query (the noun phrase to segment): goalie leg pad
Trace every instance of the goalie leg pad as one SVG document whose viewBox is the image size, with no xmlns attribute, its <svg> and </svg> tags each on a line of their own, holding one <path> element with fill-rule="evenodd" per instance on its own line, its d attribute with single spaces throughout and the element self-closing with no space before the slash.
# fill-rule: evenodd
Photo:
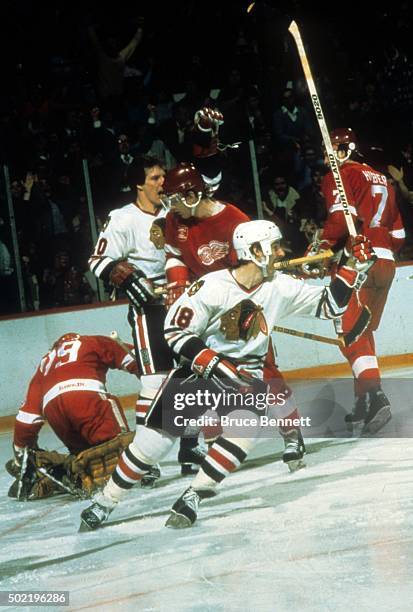
<svg viewBox="0 0 413 612">
<path fill-rule="evenodd" d="M 71 461 L 69 473 L 75 478 L 79 478 L 83 489 L 89 492 L 103 486 L 110 476 L 117 465 L 118 459 L 122 452 L 128 445 L 134 436 L 134 432 L 129 432 L 118 436 L 104 443 L 81 452 Z"/>
</svg>

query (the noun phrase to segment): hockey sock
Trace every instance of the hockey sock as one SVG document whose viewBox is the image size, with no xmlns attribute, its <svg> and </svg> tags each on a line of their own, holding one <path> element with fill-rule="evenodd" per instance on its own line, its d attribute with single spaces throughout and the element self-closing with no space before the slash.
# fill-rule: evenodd
<svg viewBox="0 0 413 612">
<path fill-rule="evenodd" d="M 141 377 L 142 388 L 136 402 L 136 425 L 144 425 L 146 417 L 153 400 L 165 379 L 165 374 L 154 374 L 152 375 L 146 375 Z"/>
<path fill-rule="evenodd" d="M 352 368 L 355 384 L 355 395 L 358 397 L 363 395 L 372 388 L 377 388 L 380 384 L 380 373 L 377 358 L 375 354 L 375 345 L 372 332 L 367 332 L 349 347 L 343 348 L 342 352 L 349 362 Z"/>
<path fill-rule="evenodd" d="M 129 489 L 140 480 L 150 469 L 154 465 L 160 461 L 170 450 L 175 442 L 175 438 L 155 430 L 141 426 L 137 426 L 136 433 L 133 441 L 123 452 L 108 484 L 112 481 L 120 488 L 125 490 Z"/>
<path fill-rule="evenodd" d="M 212 445 L 202 463 L 199 471 L 192 483 L 193 489 L 201 489 L 214 487 L 219 483 L 231 472 L 235 471 L 244 460 L 253 444 L 254 439 L 246 438 L 245 439 L 235 438 L 231 439 L 220 436 Z"/>
</svg>

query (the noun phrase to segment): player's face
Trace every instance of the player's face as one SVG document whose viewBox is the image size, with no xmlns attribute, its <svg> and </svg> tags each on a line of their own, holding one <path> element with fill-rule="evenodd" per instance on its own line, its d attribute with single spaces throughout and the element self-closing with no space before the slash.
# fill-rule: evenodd
<svg viewBox="0 0 413 612">
<path fill-rule="evenodd" d="M 171 210 L 182 218 L 185 219 L 189 219 L 193 214 L 193 208 L 189 208 L 197 202 L 198 198 L 194 192 L 190 191 L 185 196 L 186 205 L 181 197 L 172 198 L 171 203 Z"/>
<path fill-rule="evenodd" d="M 272 278 L 274 274 L 273 265 L 277 262 L 282 260 L 285 256 L 285 252 L 281 246 L 279 241 L 274 241 L 271 246 L 272 253 L 270 256 L 268 266 L 269 273 L 267 278 Z"/>
<path fill-rule="evenodd" d="M 144 184 L 139 187 L 139 196 L 144 202 L 146 201 L 157 207 L 161 206 L 161 199 L 160 197 L 163 192 L 163 185 L 165 177 L 165 170 L 159 166 L 155 166 L 145 171 L 146 175 Z"/>
</svg>

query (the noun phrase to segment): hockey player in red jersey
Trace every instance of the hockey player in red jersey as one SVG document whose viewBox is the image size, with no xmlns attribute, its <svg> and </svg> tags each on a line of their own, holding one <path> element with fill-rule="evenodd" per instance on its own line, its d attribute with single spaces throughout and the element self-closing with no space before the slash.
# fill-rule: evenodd
<svg viewBox="0 0 413 612">
<path fill-rule="evenodd" d="M 349 347 L 343 348 L 342 352 L 352 368 L 355 384 L 355 403 L 352 413 L 347 415 L 346 420 L 348 430 L 374 434 L 386 424 L 391 417 L 390 404 L 380 385 L 380 374 L 375 350 L 374 331 L 378 328 L 395 272 L 395 262 L 394 255 L 403 245 L 405 234 L 400 214 L 396 204 L 394 190 L 387 180 L 385 175 L 366 164 L 353 159 L 357 154 L 357 142 L 354 132 L 349 128 L 340 128 L 332 131 L 330 136 L 340 168 L 341 176 L 357 230 L 370 240 L 378 259 L 376 265 L 370 270 L 367 280 L 358 294 L 354 294 L 340 325 L 336 326 L 339 333 L 346 333 L 353 325 L 362 305 L 366 305 L 370 308 L 372 315 L 371 323 L 365 333 Z M 348 230 L 331 170 L 323 179 L 322 190 L 326 204 L 328 216 L 316 242 L 307 250 L 310 255 L 321 250 L 331 248 L 338 249 L 343 247 L 348 237 Z"/>
<path fill-rule="evenodd" d="M 137 375 L 137 367 L 135 359 L 113 340 L 105 336 L 83 335 L 68 333 L 57 340 L 51 349 L 42 359 L 29 385 L 26 398 L 16 417 L 13 442 L 15 452 L 18 458 L 25 447 L 36 448 L 39 431 L 46 421 L 72 454 L 77 454 L 85 449 L 109 440 L 128 428 L 122 408 L 117 398 L 108 393 L 105 385 L 107 370 L 118 369 Z"/>
<path fill-rule="evenodd" d="M 280 318 L 296 314 L 324 319 L 336 318 L 344 313 L 356 285 L 362 281 L 361 274 L 375 262 L 369 241 L 364 236 L 356 236 L 349 257 L 343 257 L 336 274 L 329 287 L 312 286 L 286 275 L 275 272 L 273 264 L 285 255 L 280 246 L 281 233 L 275 223 L 260 220 L 241 223 L 233 232 L 233 244 L 238 260 L 237 266 L 208 273 L 193 283 L 168 312 L 165 323 L 165 337 L 175 354 L 181 358 L 179 367 L 171 371 L 150 409 L 146 428 L 140 431 L 122 455 L 116 468 L 103 491 L 95 496 L 93 504 L 81 512 L 82 529 L 96 529 L 102 524 L 125 494 L 158 461 L 169 452 L 177 436 L 185 434 L 185 417 L 201 416 L 207 412 L 209 403 L 202 399 L 215 392 L 222 401 L 217 404 L 215 414 L 229 416 L 246 412 L 241 399 L 246 395 L 263 391 L 267 399 L 264 377 L 264 362 L 271 339 L 271 329 Z M 195 522 L 200 500 L 216 495 L 216 486 L 242 463 L 260 432 L 260 424 L 241 433 L 239 429 L 223 424 L 223 432 L 212 444 L 192 484 L 174 504 L 166 526 L 178 528 L 189 527 Z M 223 400 L 226 394 L 237 396 L 237 405 L 226 410 Z M 279 405 L 266 401 L 264 406 L 271 417 L 279 414 Z M 184 400 L 188 393 L 188 404 L 176 406 L 175 399 Z M 198 396 L 198 389 L 201 393 L 194 410 L 190 397 Z M 260 410 L 259 406 L 251 408 L 250 416 Z M 176 420 L 178 414 L 183 420 L 181 427 Z"/>
<path fill-rule="evenodd" d="M 192 280 L 208 272 L 233 265 L 236 258 L 231 242 L 234 228 L 240 223 L 248 220 L 247 215 L 231 204 L 222 202 L 207 195 L 205 183 L 200 173 L 193 164 L 182 163 L 167 173 L 163 189 L 170 211 L 166 218 L 165 240 L 167 288 L 168 292 L 167 303 L 169 307 L 183 293 Z"/>
<path fill-rule="evenodd" d="M 238 260 L 232 244 L 233 231 L 238 224 L 249 220 L 247 215 L 231 204 L 222 202 L 211 197 L 199 172 L 192 164 L 181 164 L 167 173 L 163 189 L 171 210 L 166 217 L 166 273 L 168 284 L 167 303 L 170 307 L 192 281 L 206 273 L 232 266 Z M 304 466 L 302 460 L 305 450 L 300 430 L 291 428 L 279 428 L 285 444 L 283 460 L 291 470 Z M 273 347 L 270 342 L 265 363 L 265 379 L 271 386 L 274 393 L 286 390 L 291 396 L 291 391 L 286 384 L 275 363 Z M 295 407 L 293 418 L 299 416 Z"/>
</svg>

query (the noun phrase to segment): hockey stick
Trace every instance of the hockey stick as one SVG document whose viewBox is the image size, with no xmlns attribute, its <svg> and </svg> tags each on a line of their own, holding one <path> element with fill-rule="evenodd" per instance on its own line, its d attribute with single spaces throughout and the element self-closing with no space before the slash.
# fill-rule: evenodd
<svg viewBox="0 0 413 612">
<path fill-rule="evenodd" d="M 343 337 L 335 338 L 331 338 L 311 333 L 278 326 L 274 326 L 273 331 L 282 333 L 298 337 L 312 340 L 341 347 L 345 347 L 345 343 Z"/>
<path fill-rule="evenodd" d="M 318 253 L 315 255 L 310 255 L 292 259 L 288 259 L 281 261 L 275 262 L 273 266 L 274 270 L 286 270 L 291 269 L 307 264 L 317 263 L 321 261 L 327 261 L 332 258 L 337 254 L 330 249 Z M 166 294 L 166 287 L 157 287 L 154 290 L 154 294 L 159 295 Z"/>
<path fill-rule="evenodd" d="M 307 332 L 300 331 L 278 326 L 273 326 L 273 331 L 287 334 L 328 344 L 336 345 L 342 348 L 350 346 L 357 340 L 366 329 L 370 322 L 371 318 L 371 313 L 368 307 L 364 306 L 361 313 L 353 327 L 347 334 L 341 335 L 337 338 L 331 338 Z"/>
<path fill-rule="evenodd" d="M 136 358 L 135 354 L 122 340 L 119 336 L 117 332 L 118 331 L 112 331 L 109 337 L 113 340 L 122 348 L 132 357 L 136 360 Z"/>
<path fill-rule="evenodd" d="M 335 253 L 330 249 L 328 249 L 319 253 L 315 255 L 309 256 L 304 256 L 299 258 L 291 259 L 275 262 L 273 266 L 275 270 L 283 270 L 293 268 L 300 266 L 304 264 L 309 264 L 316 263 L 321 261 L 328 260 L 335 256 Z"/>
<path fill-rule="evenodd" d="M 53 476 L 49 473 L 48 473 L 46 469 L 42 467 L 35 467 L 36 471 L 40 473 L 44 476 L 50 480 L 60 488 L 71 495 L 79 499 L 90 499 L 90 495 L 81 489 L 77 487 L 70 487 L 64 484 L 59 480 Z"/>
<path fill-rule="evenodd" d="M 315 85 L 300 33 L 299 29 L 295 21 L 292 21 L 288 29 L 295 41 L 307 84 L 310 93 L 313 106 L 320 129 L 327 154 L 340 201 L 349 233 L 352 238 L 357 234 L 352 216 L 350 210 L 349 204 L 341 176 L 338 163 L 335 156 L 329 133 Z"/>
<path fill-rule="evenodd" d="M 18 480 L 17 492 L 16 496 L 17 500 L 21 500 L 22 494 L 24 479 L 26 475 L 28 464 L 28 458 L 29 454 L 28 447 L 25 447 L 23 453 L 21 465 Z"/>
</svg>

